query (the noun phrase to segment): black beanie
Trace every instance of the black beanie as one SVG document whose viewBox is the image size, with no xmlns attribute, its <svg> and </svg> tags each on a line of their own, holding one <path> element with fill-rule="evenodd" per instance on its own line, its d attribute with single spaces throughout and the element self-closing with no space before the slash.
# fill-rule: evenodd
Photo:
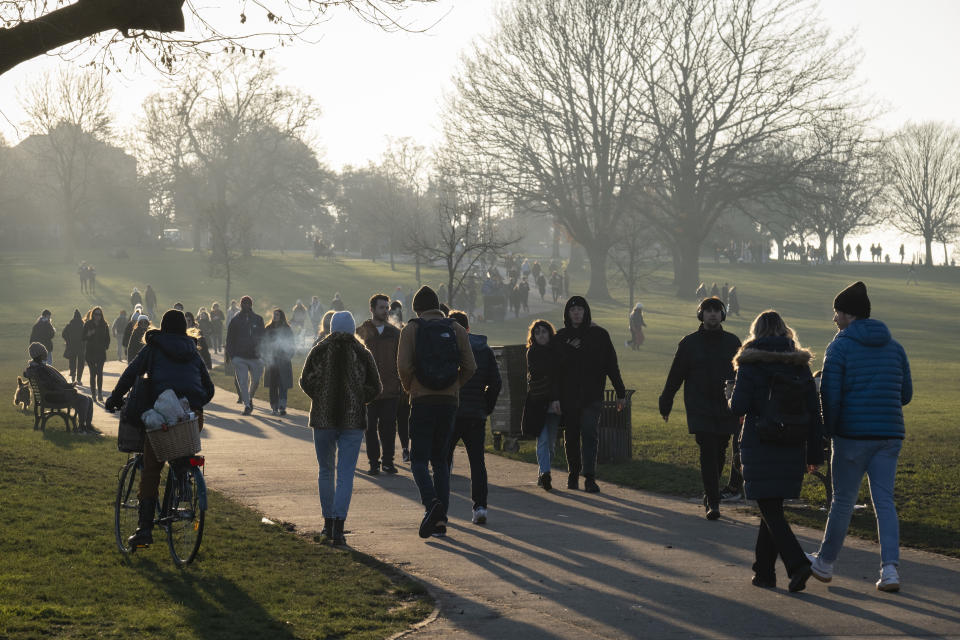
<svg viewBox="0 0 960 640">
<path fill-rule="evenodd" d="M 175 309 L 170 309 L 164 313 L 161 322 L 161 332 L 167 333 L 186 335 L 187 324 L 185 316 L 183 312 Z"/>
<path fill-rule="evenodd" d="M 418 290 L 413 299 L 413 310 L 416 312 L 422 312 L 432 310 L 436 310 L 440 308 L 440 301 L 435 291 L 428 286 L 424 285 Z"/>
<path fill-rule="evenodd" d="M 843 312 L 861 318 L 870 318 L 871 305 L 867 293 L 865 284 L 861 281 L 857 281 L 846 288 L 837 295 L 833 304 L 833 308 L 837 311 Z"/>
</svg>

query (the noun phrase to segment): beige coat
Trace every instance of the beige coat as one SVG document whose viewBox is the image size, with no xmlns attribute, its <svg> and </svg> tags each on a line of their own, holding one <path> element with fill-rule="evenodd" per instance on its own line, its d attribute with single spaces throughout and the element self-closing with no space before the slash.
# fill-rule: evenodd
<svg viewBox="0 0 960 640">
<path fill-rule="evenodd" d="M 458 380 L 450 386 L 442 390 L 436 390 L 425 387 L 415 378 L 415 359 L 417 322 L 408 322 L 401 332 L 397 360 L 398 371 L 403 388 L 409 393 L 411 403 L 425 396 L 450 396 L 456 401 L 458 397 L 458 391 L 476 372 L 477 367 L 469 341 L 467 331 L 455 321 L 453 325 L 460 354 L 460 364 Z M 424 319 L 439 319 L 444 317 L 440 310 L 433 310 L 422 313 L 420 317 Z"/>
</svg>

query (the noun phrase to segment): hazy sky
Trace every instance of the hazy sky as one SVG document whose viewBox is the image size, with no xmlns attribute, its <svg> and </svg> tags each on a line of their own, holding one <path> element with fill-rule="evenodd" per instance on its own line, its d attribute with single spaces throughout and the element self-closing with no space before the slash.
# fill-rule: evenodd
<svg viewBox="0 0 960 640">
<path fill-rule="evenodd" d="M 385 33 L 349 14 L 340 14 L 323 27 L 317 43 L 278 50 L 269 54 L 282 71 L 281 82 L 297 86 L 315 97 L 324 113 L 313 129 L 327 162 L 334 168 L 380 159 L 387 136 L 411 136 L 428 146 L 437 140 L 437 116 L 460 52 L 475 37 L 492 29 L 493 0 L 441 0 L 433 6 L 417 7 L 405 12 L 405 19 L 421 27 L 440 21 L 425 33 Z M 895 128 L 907 120 L 936 119 L 953 121 L 960 101 L 956 82 L 960 43 L 955 30 L 960 21 L 960 3 L 949 0 L 823 0 L 820 7 L 825 21 L 840 34 L 856 29 L 856 43 L 864 55 L 860 68 L 865 92 L 888 109 L 880 123 L 886 128 Z M 18 89 L 38 73 L 65 63 L 52 56 L 26 62 L 0 77 L 0 131 L 12 143 L 23 137 L 23 115 L 17 100 Z M 143 100 L 162 80 L 155 71 L 126 72 L 127 77 L 109 76 L 114 93 L 119 129 L 133 125 Z"/>
</svg>

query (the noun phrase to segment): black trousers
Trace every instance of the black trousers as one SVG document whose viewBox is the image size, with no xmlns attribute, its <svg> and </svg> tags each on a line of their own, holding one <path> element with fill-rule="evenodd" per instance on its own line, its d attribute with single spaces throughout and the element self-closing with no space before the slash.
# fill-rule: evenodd
<svg viewBox="0 0 960 640">
<path fill-rule="evenodd" d="M 742 465 L 740 447 L 739 434 L 735 434 L 732 443 L 732 459 L 730 475 L 727 487 L 736 491 L 741 491 L 743 486 Z"/>
<path fill-rule="evenodd" d="M 731 437 L 730 434 L 707 432 L 701 432 L 694 435 L 700 451 L 700 468 L 707 504 L 713 507 L 720 506 L 720 477 L 725 463 L 727 446 Z"/>
<path fill-rule="evenodd" d="M 757 574 L 766 577 L 773 577 L 776 560 L 779 554 L 790 577 L 796 571 L 809 563 L 784 514 L 783 505 L 783 498 L 765 498 L 756 500 L 761 513 L 761 521 L 757 537 L 755 552 L 756 561 L 755 570 Z"/>
<path fill-rule="evenodd" d="M 410 441 L 409 428 L 410 405 L 408 401 L 401 399 L 398 404 L 396 417 L 397 421 L 397 429 L 402 449 L 408 450 Z"/>
<path fill-rule="evenodd" d="M 379 465 L 382 457 L 382 464 L 392 464 L 395 452 L 396 424 L 398 398 L 387 398 L 372 402 L 367 405 L 367 427 L 365 432 L 366 452 L 371 466 Z"/>
<path fill-rule="evenodd" d="M 487 471 L 485 465 L 485 452 L 484 448 L 486 431 L 485 427 L 486 423 L 486 418 L 458 418 L 455 421 L 454 431 L 449 445 L 448 462 L 452 474 L 452 467 L 454 450 L 458 441 L 462 439 L 468 456 L 471 480 L 471 494 L 474 510 L 478 507 L 487 508 L 488 480 Z"/>
<path fill-rule="evenodd" d="M 95 362 L 87 361 L 87 366 L 89 370 L 90 385 L 91 391 L 91 396 L 94 397 L 98 390 L 101 395 L 102 394 L 103 388 L 103 374 L 104 362 L 102 361 Z"/>
<path fill-rule="evenodd" d="M 69 365 L 70 375 L 73 380 L 80 381 L 83 374 L 85 363 L 82 351 L 80 354 L 69 357 Z"/>
</svg>

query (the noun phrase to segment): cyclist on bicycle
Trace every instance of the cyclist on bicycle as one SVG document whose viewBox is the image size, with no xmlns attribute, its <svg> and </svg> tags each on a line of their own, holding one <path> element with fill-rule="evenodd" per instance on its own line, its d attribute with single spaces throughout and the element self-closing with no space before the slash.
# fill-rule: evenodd
<svg viewBox="0 0 960 640">
<path fill-rule="evenodd" d="M 192 410 L 201 416 L 200 425 L 202 430 L 202 407 L 213 398 L 215 390 L 204 363 L 198 351 L 196 338 L 188 335 L 186 318 L 182 311 L 171 309 L 164 313 L 159 331 L 154 329 L 147 332 L 144 337 L 145 346 L 126 368 L 105 404 L 107 411 L 115 411 L 124 405 L 124 396 L 131 388 L 136 380 L 146 372 L 147 362 L 152 362 L 150 373 L 152 393 L 151 404 L 159 394 L 170 388 L 179 396 L 187 398 Z M 128 541 L 131 546 L 142 546 L 152 543 L 153 516 L 156 509 L 160 479 L 163 463 L 158 461 L 152 449 L 149 439 L 145 439 L 143 467 L 138 494 L 139 499 L 138 528 Z"/>
</svg>

